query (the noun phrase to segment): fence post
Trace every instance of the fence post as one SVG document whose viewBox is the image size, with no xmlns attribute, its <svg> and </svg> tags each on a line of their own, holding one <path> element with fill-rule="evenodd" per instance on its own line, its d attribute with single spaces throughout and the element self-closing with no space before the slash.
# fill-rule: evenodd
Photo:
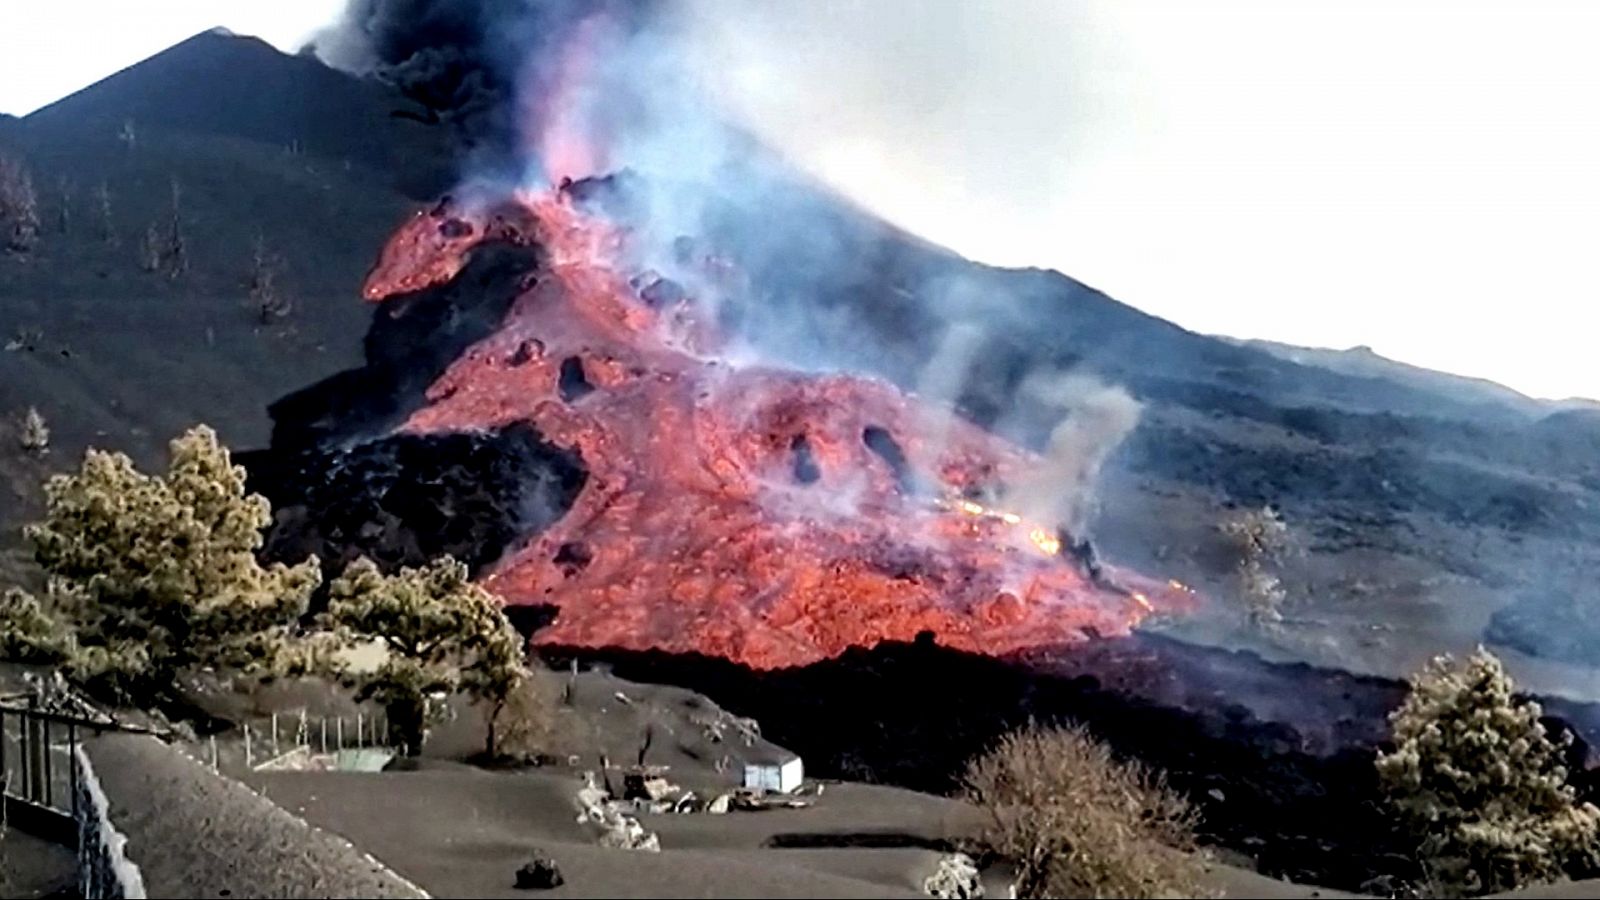
<svg viewBox="0 0 1600 900">
<path fill-rule="evenodd" d="M 363 741 L 363 714 L 359 710 L 356 717 L 357 733 L 355 746 L 359 747 L 364 746 Z"/>
<path fill-rule="evenodd" d="M 50 746 L 51 722 L 46 718 L 41 718 L 40 725 L 41 739 L 40 744 L 43 760 L 43 799 L 45 807 L 52 807 L 53 798 L 52 755 Z"/>
<path fill-rule="evenodd" d="M 247 769 L 253 769 L 253 760 L 251 734 L 250 724 L 246 722 L 243 727 L 244 746 L 245 760 Z"/>
<path fill-rule="evenodd" d="M 328 750 L 327 735 L 327 720 L 324 716 L 321 721 L 321 746 L 322 754 L 326 755 Z"/>
<path fill-rule="evenodd" d="M 214 772 L 219 770 L 218 751 L 215 735 L 211 735 L 208 740 L 211 758 L 211 764 Z"/>
<path fill-rule="evenodd" d="M 43 759 L 40 753 L 41 743 L 39 739 L 40 721 L 34 716 L 28 715 L 23 718 L 24 730 L 23 756 L 27 763 L 27 773 L 25 787 L 27 799 L 37 802 L 44 795 L 44 784 L 42 780 Z M 29 711 L 37 709 L 38 703 L 38 696 L 29 696 Z"/>
<path fill-rule="evenodd" d="M 274 758 L 280 755 L 279 743 L 278 718 L 278 714 L 275 710 L 271 715 L 271 735 L 272 751 Z"/>
<path fill-rule="evenodd" d="M 342 751 L 344 749 L 343 730 L 342 726 L 343 720 L 342 716 L 335 718 L 336 730 L 336 745 L 337 749 Z"/>
<path fill-rule="evenodd" d="M 71 808 L 74 822 L 78 822 L 79 816 L 77 753 L 77 737 L 76 722 L 68 722 L 68 758 L 67 763 L 69 771 L 69 788 L 71 796 Z"/>
</svg>

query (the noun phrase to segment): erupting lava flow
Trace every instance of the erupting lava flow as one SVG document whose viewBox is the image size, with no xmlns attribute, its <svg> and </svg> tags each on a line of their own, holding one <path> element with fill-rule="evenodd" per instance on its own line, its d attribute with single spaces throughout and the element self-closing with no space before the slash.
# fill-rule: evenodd
<svg viewBox="0 0 1600 900">
<path fill-rule="evenodd" d="M 1056 530 L 980 504 L 977 498 L 1035 462 L 1031 455 L 964 421 L 942 428 L 939 447 L 922 439 L 930 411 L 893 386 L 867 378 L 731 366 L 713 356 L 719 337 L 680 288 L 649 273 L 627 273 L 619 261 L 626 231 L 587 212 L 568 188 L 475 212 L 443 205 L 413 218 L 392 238 L 366 284 L 365 295 L 375 302 L 452 279 L 478 244 L 500 241 L 542 246 L 545 258 L 494 334 L 468 349 L 428 391 L 427 402 L 402 428 L 415 433 L 486 429 L 526 420 L 552 442 L 579 452 L 590 475 L 575 504 L 555 525 L 506 553 L 484 581 L 509 604 L 548 604 L 559 608 L 554 623 L 534 638 L 544 644 L 705 653 L 763 668 L 810 663 L 886 639 L 908 640 L 930 630 L 941 644 L 988 654 L 1073 643 L 1090 633 L 1121 634 L 1153 610 L 1187 606 L 1187 590 L 1121 570 L 1072 563 Z"/>
</svg>

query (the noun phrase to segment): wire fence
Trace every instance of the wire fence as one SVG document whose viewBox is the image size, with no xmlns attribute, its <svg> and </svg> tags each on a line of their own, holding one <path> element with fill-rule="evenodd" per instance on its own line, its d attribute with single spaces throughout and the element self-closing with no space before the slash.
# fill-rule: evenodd
<svg viewBox="0 0 1600 900">
<path fill-rule="evenodd" d="M 328 767 L 327 762 L 351 751 L 392 750 L 394 746 L 388 720 L 384 715 L 358 712 L 353 715 L 320 715 L 302 709 L 283 713 L 276 712 L 260 718 L 243 722 L 232 750 L 240 755 L 240 760 L 246 769 L 277 768 L 313 768 Z M 211 736 L 206 749 L 212 768 L 220 768 L 227 764 L 228 752 L 220 746 L 216 736 Z"/>
</svg>

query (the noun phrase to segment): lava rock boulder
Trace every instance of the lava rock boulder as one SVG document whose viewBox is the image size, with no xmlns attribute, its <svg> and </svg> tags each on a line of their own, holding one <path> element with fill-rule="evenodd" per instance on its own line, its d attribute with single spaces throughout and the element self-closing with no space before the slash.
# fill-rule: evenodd
<svg viewBox="0 0 1600 900">
<path fill-rule="evenodd" d="M 515 878 L 515 887 L 519 889 L 550 889 L 564 885 L 564 879 L 556 862 L 544 851 L 535 849 L 531 860 L 518 869 Z"/>
</svg>

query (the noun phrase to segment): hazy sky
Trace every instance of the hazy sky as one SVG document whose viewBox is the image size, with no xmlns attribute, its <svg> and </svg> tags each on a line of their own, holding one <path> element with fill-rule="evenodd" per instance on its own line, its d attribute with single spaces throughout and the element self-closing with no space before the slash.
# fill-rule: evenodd
<svg viewBox="0 0 1600 900">
<path fill-rule="evenodd" d="M 986 262 L 1059 268 L 1127 302 L 1196 330 L 1338 347 L 1364 343 L 1402 360 L 1498 380 L 1538 396 L 1600 395 L 1596 260 L 1600 253 L 1600 2 L 1484 2 L 1009 0 L 940 3 L 936 0 L 813 0 L 736 7 L 731 0 L 687 0 L 698 19 L 704 76 L 729 104 L 801 162 L 911 230 Z M 341 0 L 9 0 L 0 31 L 0 110 L 21 114 L 205 27 L 221 24 L 292 48 L 342 6 Z"/>
</svg>

